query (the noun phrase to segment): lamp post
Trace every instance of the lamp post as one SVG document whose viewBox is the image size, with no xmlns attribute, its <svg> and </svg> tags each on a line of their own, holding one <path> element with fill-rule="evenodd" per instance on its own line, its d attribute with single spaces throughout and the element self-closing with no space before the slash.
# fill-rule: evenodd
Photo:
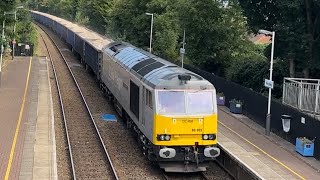
<svg viewBox="0 0 320 180">
<path fill-rule="evenodd" d="M 151 25 L 150 40 L 149 51 L 151 54 L 152 50 L 152 48 L 151 50 L 152 46 L 152 38 L 153 24 L 153 20 L 154 16 L 153 13 L 144 13 L 147 15 L 151 16 Z"/>
<path fill-rule="evenodd" d="M 5 21 L 5 17 L 6 13 L 4 13 L 4 17 L 2 29 L 2 33 L 1 40 L 2 40 L 1 44 L 1 48 L 0 63 L 0 86 L 1 88 L 1 83 L 2 69 L 2 63 L 3 57 L 4 45 L 3 47 L 4 39 L 4 35 Z"/>
<path fill-rule="evenodd" d="M 272 46 L 271 53 L 270 70 L 270 74 L 269 81 L 273 83 L 272 79 L 273 65 L 274 48 L 275 33 L 274 31 L 270 32 L 272 31 L 263 30 L 259 30 L 258 33 L 267 35 L 272 37 Z M 270 134 L 270 130 L 271 114 L 270 112 L 271 108 L 271 87 L 269 87 L 268 105 L 268 110 L 266 118 L 266 132 L 265 132 L 268 137 Z"/>
<path fill-rule="evenodd" d="M 184 27 L 183 38 L 183 46 L 180 50 L 181 56 L 182 65 L 180 66 L 183 68 L 184 61 L 185 47 L 185 43 L 186 45 L 185 40 L 185 29 Z"/>
<path fill-rule="evenodd" d="M 12 55 L 12 59 L 14 59 L 15 47 L 16 42 L 15 39 L 16 24 L 17 15 L 16 17 L 17 9 L 20 9 L 24 7 L 22 6 L 18 6 L 14 12 L 14 22 L 13 37 L 13 43 L 12 41 L 13 48 Z"/>
</svg>

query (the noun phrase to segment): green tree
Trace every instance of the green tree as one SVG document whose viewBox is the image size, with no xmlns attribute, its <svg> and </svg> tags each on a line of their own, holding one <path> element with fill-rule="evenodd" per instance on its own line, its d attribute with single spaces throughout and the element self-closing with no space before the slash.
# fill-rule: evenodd
<svg viewBox="0 0 320 180">
<path fill-rule="evenodd" d="M 305 77 L 308 77 L 310 69 L 314 73 L 319 72 L 320 66 L 320 57 L 318 49 L 320 48 L 320 0 L 284 0 L 280 1 L 272 0 L 268 1 L 260 0 L 238 0 L 243 8 L 245 13 L 248 18 L 248 22 L 253 32 L 257 32 L 258 29 L 266 29 L 272 31 L 276 31 L 275 46 L 275 56 L 287 60 L 290 68 L 290 76 L 293 77 L 296 75 L 295 70 L 295 66 L 298 71 L 303 71 Z"/>
<path fill-rule="evenodd" d="M 247 40 L 248 32 L 247 21 L 249 20 L 243 15 L 243 11 L 237 0 L 178 0 L 174 1 L 162 0 L 94 0 L 90 1 L 80 0 L 29 0 L 32 1 L 38 1 L 38 5 L 33 5 L 46 12 L 52 13 L 61 17 L 73 20 L 81 24 L 88 26 L 96 31 L 111 35 L 114 39 L 123 40 L 135 45 L 146 50 L 149 48 L 150 28 L 151 17 L 146 15 L 146 12 L 154 14 L 152 53 L 169 60 L 174 61 L 179 64 L 179 49 L 182 45 L 182 39 L 184 28 L 186 32 L 186 60 L 203 69 L 228 78 L 246 86 L 252 87 L 260 92 L 261 83 L 266 73 L 261 67 L 267 65 L 269 61 L 263 56 L 264 46 L 256 46 Z M 254 74 L 255 80 L 243 78 L 238 79 L 242 74 L 245 69 L 245 76 L 250 77 Z M 247 70 L 248 67 L 253 70 Z"/>
<path fill-rule="evenodd" d="M 261 60 L 263 58 L 255 46 L 247 41 L 247 29 L 246 20 L 239 5 L 236 0 L 222 1 L 224 0 L 204 0 L 200 1 L 192 0 L 178 0 L 174 1 L 160 0 L 95 0 L 91 1 L 79 0 L 41 0 L 44 7 L 47 6 L 48 12 L 55 14 L 68 19 L 73 19 L 77 22 L 88 26 L 101 33 L 105 33 L 109 34 L 116 39 L 127 41 L 146 50 L 149 46 L 150 30 L 150 25 L 151 17 L 144 14 L 147 12 L 154 14 L 153 38 L 152 49 L 153 53 L 167 59 L 174 61 L 178 60 L 184 28 L 186 31 L 186 59 L 206 70 L 222 75 L 231 70 L 229 67 L 237 63 L 237 61 L 246 61 L 249 59 Z M 67 4 L 62 7 L 63 3 Z"/>
<path fill-rule="evenodd" d="M 23 42 L 30 43 L 35 45 L 37 42 L 36 30 L 32 24 L 32 21 L 31 16 L 28 10 L 19 10 L 17 17 L 18 17 L 17 23 L 16 34 L 16 38 L 17 42 Z"/>
<path fill-rule="evenodd" d="M 31 24 L 31 17 L 28 11 L 24 9 L 15 9 L 15 7 L 22 5 L 25 7 L 25 0 L 5 0 L 0 2 L 0 18 L 2 23 L 5 17 L 5 35 L 6 41 L 2 40 L 2 42 L 6 42 L 6 45 L 14 39 L 14 35 L 13 30 L 14 24 L 16 24 L 16 28 L 15 39 L 19 42 L 28 42 L 35 43 L 36 39 L 35 34 L 35 32 L 32 25 Z M 13 13 L 15 10 L 16 11 L 17 19 L 16 23 L 15 21 Z M 9 12 L 12 14 L 6 14 L 8 15 L 4 16 L 4 12 Z"/>
<path fill-rule="evenodd" d="M 137 46 L 147 49 L 149 45 L 150 29 L 150 25 L 151 17 L 146 15 L 145 12 L 154 13 L 153 41 L 152 46 L 153 53 L 160 55 L 165 58 L 171 59 L 175 60 L 178 56 L 178 40 L 179 36 L 178 34 L 182 32 L 179 28 L 179 22 L 174 12 L 175 8 L 174 4 L 177 3 L 163 0 L 130 0 L 126 1 L 122 0 L 116 1 L 109 1 L 105 3 L 102 3 L 96 6 L 104 20 L 106 25 L 106 31 L 115 37 L 129 42 Z"/>
<path fill-rule="evenodd" d="M 5 34 L 6 40 L 1 40 L 2 43 L 4 43 L 9 40 L 7 39 L 10 38 L 11 40 L 10 35 L 12 36 L 12 34 L 8 28 L 10 24 L 11 25 L 14 22 L 11 16 L 13 15 L 8 15 L 4 16 L 4 12 L 12 12 L 14 8 L 17 3 L 15 0 L 4 0 L 0 2 L 0 18 L 1 22 L 0 27 L 1 25 L 1 29 L 0 34 L 2 31 L 2 23 L 4 20 L 5 18 L 6 25 L 5 30 Z M 11 33 L 9 36 L 9 32 Z M 12 29 L 11 30 L 12 32 Z"/>
<path fill-rule="evenodd" d="M 150 18 L 145 15 L 146 12 L 148 12 L 146 5 L 151 0 L 145 1 L 133 0 L 123 1 L 125 0 L 120 0 L 115 2 L 114 6 L 109 14 L 110 18 L 109 24 L 110 23 L 109 29 L 107 28 L 108 32 L 110 32 L 117 37 L 124 39 L 138 46 L 143 47 L 147 46 L 149 41 L 148 42 L 150 23 Z M 109 16 L 104 16 L 107 17 Z"/>
<path fill-rule="evenodd" d="M 193 63 L 211 72 L 224 76 L 227 68 L 239 60 L 243 60 L 248 58 L 252 59 L 256 54 L 253 46 L 247 39 L 247 32 L 246 19 L 242 14 L 240 6 L 238 5 L 236 1 L 229 1 L 229 5 L 225 6 L 224 1 L 202 0 L 203 1 L 191 0 L 180 0 L 179 14 L 182 25 L 186 28 L 187 56 L 191 59 Z"/>
<path fill-rule="evenodd" d="M 270 65 L 269 62 L 265 61 L 243 61 L 237 63 L 237 66 L 234 66 L 233 69 L 232 74 L 230 74 L 230 79 L 232 79 L 232 81 L 242 85 L 267 96 L 268 94 L 268 89 L 264 87 L 263 83 L 264 79 L 269 79 L 269 69 Z M 273 71 L 273 75 L 274 87 L 272 95 L 276 98 L 281 99 L 282 95 L 282 89 L 283 77 L 287 75 L 288 73 L 288 69 L 285 61 L 278 59 L 276 59 L 274 64 Z"/>
<path fill-rule="evenodd" d="M 84 20 L 87 22 L 81 23 L 88 26 L 92 29 L 102 34 L 106 33 L 105 32 L 105 24 L 103 18 L 99 12 L 98 9 L 102 3 L 103 5 L 105 1 L 105 2 L 109 1 L 113 1 L 113 0 L 94 0 L 90 1 L 84 0 L 79 0 L 79 6 L 77 10 L 78 19 L 76 19 L 76 22 L 79 22 Z"/>
</svg>

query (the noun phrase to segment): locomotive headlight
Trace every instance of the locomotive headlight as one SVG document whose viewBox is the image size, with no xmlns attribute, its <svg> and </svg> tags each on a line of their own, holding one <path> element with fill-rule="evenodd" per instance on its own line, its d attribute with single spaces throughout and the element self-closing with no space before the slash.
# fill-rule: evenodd
<svg viewBox="0 0 320 180">
<path fill-rule="evenodd" d="M 164 135 L 160 135 L 160 139 L 162 142 L 165 138 L 165 136 Z"/>
<path fill-rule="evenodd" d="M 171 137 L 171 135 L 161 134 L 163 135 L 157 135 L 158 142 L 159 141 L 170 141 Z"/>
<path fill-rule="evenodd" d="M 216 138 L 216 134 L 204 134 L 203 136 L 203 140 L 215 140 Z"/>
<path fill-rule="evenodd" d="M 215 140 L 216 139 L 216 135 L 214 134 L 209 134 L 209 139 L 211 140 Z"/>
<path fill-rule="evenodd" d="M 172 138 L 171 137 L 170 135 L 166 135 L 165 138 L 166 141 L 168 141 Z"/>
<path fill-rule="evenodd" d="M 204 134 L 206 135 L 203 135 L 203 139 L 206 140 L 208 140 L 209 136 L 208 138 L 208 135 Z"/>
</svg>

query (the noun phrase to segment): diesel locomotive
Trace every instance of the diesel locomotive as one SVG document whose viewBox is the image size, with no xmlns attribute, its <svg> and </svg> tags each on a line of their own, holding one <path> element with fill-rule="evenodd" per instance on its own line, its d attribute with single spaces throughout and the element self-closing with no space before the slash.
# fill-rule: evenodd
<svg viewBox="0 0 320 180">
<path fill-rule="evenodd" d="M 93 71 L 102 88 L 113 102 L 116 110 L 125 122 L 128 128 L 133 130 L 137 134 L 137 139 L 142 148 L 143 153 L 149 160 L 158 164 L 163 169 L 168 172 L 191 172 L 206 171 L 209 162 L 214 160 L 220 154 L 220 150 L 217 146 L 217 124 L 218 118 L 217 113 L 216 90 L 212 84 L 200 76 L 130 44 L 125 42 L 118 42 L 98 34 L 85 28 L 60 18 L 47 14 L 35 11 L 31 11 L 33 18 L 40 23 L 46 25 L 59 35 L 82 60 L 85 65 Z"/>
</svg>

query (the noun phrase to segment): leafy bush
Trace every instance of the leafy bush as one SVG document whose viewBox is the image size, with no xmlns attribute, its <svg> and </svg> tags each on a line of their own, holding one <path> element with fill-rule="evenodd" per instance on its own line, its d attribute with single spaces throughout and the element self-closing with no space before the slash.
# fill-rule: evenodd
<svg viewBox="0 0 320 180">
<path fill-rule="evenodd" d="M 32 20 L 29 11 L 25 10 L 19 10 L 17 13 L 17 18 L 16 34 L 16 38 L 17 42 L 29 43 L 35 45 L 36 45 L 37 41 L 37 35 L 35 27 L 32 24 Z"/>
<path fill-rule="evenodd" d="M 269 75 L 270 63 L 269 61 L 254 61 L 242 61 L 235 63 L 229 68 L 228 73 L 228 79 L 239 84 L 252 89 L 255 91 L 265 95 L 268 93 L 268 89 L 264 85 L 264 79 L 269 79 Z M 273 73 L 274 88 L 272 93 L 274 97 L 280 99 L 282 96 L 282 90 L 283 78 L 288 76 L 289 72 L 288 71 L 287 65 L 285 61 L 278 59 L 274 60 Z"/>
</svg>

